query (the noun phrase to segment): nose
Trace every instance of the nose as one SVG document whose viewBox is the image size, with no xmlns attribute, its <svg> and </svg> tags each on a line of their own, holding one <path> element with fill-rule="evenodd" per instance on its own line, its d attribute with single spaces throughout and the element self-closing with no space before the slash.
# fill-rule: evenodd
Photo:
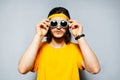
<svg viewBox="0 0 120 80">
<path fill-rule="evenodd" d="M 60 24 L 59 26 L 58 24 L 57 29 L 59 29 L 60 31 L 61 28 Z"/>
</svg>

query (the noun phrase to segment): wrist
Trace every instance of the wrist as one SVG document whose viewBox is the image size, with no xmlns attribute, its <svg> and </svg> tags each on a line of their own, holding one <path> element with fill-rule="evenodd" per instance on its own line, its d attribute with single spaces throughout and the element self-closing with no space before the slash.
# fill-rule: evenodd
<svg viewBox="0 0 120 80">
<path fill-rule="evenodd" d="M 82 39 L 80 38 L 85 37 L 85 34 L 82 34 L 77 36 L 76 35 L 75 40 Z"/>
<path fill-rule="evenodd" d="M 34 38 L 41 41 L 42 40 L 44 36 L 38 35 L 40 34 L 35 34 Z"/>
</svg>

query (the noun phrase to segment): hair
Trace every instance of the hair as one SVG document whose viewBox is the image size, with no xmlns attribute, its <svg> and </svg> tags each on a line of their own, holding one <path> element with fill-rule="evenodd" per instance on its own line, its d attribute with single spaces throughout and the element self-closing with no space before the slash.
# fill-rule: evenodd
<svg viewBox="0 0 120 80">
<path fill-rule="evenodd" d="M 48 17 L 54 14 L 61 14 L 59 13 L 65 14 L 70 20 L 70 15 L 68 10 L 66 8 L 62 7 L 56 7 L 54 8 L 49 12 Z M 69 30 L 69 26 L 66 30 L 66 32 L 64 36 L 64 39 L 66 44 L 70 42 L 71 40 L 71 34 Z M 52 39 L 52 35 L 50 29 L 49 29 L 46 35 L 46 40 L 49 44 L 50 43 Z"/>
</svg>

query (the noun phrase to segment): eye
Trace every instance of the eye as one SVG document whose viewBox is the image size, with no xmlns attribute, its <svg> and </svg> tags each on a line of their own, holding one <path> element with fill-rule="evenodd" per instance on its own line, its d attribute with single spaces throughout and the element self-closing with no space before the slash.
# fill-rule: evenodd
<svg viewBox="0 0 120 80">
<path fill-rule="evenodd" d="M 66 22 L 68 21 L 62 20 L 60 23 L 62 27 L 67 27 L 68 23 Z"/>
<path fill-rule="evenodd" d="M 50 26 L 53 27 L 57 26 L 58 22 L 57 24 L 57 21 L 54 20 L 50 22 Z"/>
</svg>

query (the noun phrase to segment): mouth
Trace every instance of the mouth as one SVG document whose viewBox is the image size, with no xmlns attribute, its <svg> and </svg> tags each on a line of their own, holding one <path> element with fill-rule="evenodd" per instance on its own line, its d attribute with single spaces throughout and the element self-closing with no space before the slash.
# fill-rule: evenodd
<svg viewBox="0 0 120 80">
<path fill-rule="evenodd" d="M 64 32 L 61 31 L 55 31 L 55 33 L 60 34 Z"/>
</svg>

